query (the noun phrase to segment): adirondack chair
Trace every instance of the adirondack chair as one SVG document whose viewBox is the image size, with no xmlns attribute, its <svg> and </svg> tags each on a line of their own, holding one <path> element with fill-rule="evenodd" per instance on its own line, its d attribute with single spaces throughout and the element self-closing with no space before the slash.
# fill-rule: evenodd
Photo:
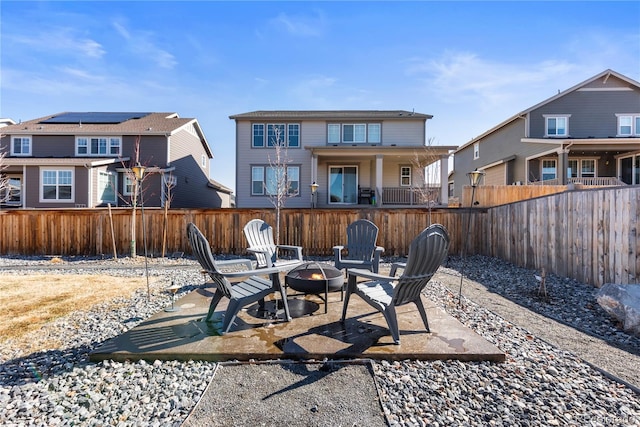
<svg viewBox="0 0 640 427">
<path fill-rule="evenodd" d="M 276 266 L 286 266 L 295 267 L 303 262 L 302 247 L 290 245 L 275 245 L 273 235 L 273 228 L 261 219 L 253 219 L 244 226 L 243 232 L 249 245 L 247 251 L 255 255 L 257 263 L 257 268 L 268 268 Z M 282 257 L 288 253 L 288 258 Z"/>
<path fill-rule="evenodd" d="M 421 316 L 427 332 L 430 332 L 427 316 L 421 298 L 421 293 L 448 254 L 449 244 L 449 238 L 447 230 L 439 224 L 426 227 L 410 244 L 408 259 L 404 266 L 404 273 L 399 277 L 387 276 L 373 273 L 363 269 L 348 269 L 348 283 L 343 305 L 342 322 L 345 321 L 347 309 L 351 294 L 355 293 L 375 309 L 381 312 L 384 316 L 395 344 L 400 344 L 400 335 L 396 312 L 396 307 L 411 303 L 415 304 Z M 369 280 L 358 283 L 356 277 L 363 277 Z"/>
<path fill-rule="evenodd" d="M 189 223 L 187 227 L 187 233 L 193 253 L 203 269 L 210 277 L 216 288 L 214 295 L 211 301 L 206 319 L 207 322 L 211 321 L 212 317 L 219 302 L 225 297 L 229 299 L 229 303 L 224 315 L 222 334 L 226 334 L 230 329 L 240 309 L 254 302 L 263 301 L 265 297 L 274 292 L 280 293 L 287 322 L 291 320 L 286 295 L 286 291 L 281 285 L 279 275 L 281 269 L 275 268 L 269 268 L 254 270 L 250 259 L 245 259 L 222 261 L 216 261 L 211 251 L 208 241 L 194 223 Z M 246 277 L 243 281 L 231 284 L 227 278 L 242 278 Z M 264 279 L 263 275 L 270 275 L 270 280 Z M 232 270 L 224 273 L 221 269 Z M 243 271 L 237 271 L 240 267 L 244 267 Z"/>
<path fill-rule="evenodd" d="M 376 245 L 379 228 L 372 222 L 365 219 L 360 219 L 353 222 L 347 226 L 347 245 L 338 245 L 333 247 L 334 255 L 334 266 L 339 269 L 354 268 L 360 268 L 369 270 L 377 273 L 379 268 L 380 257 L 385 248 Z M 347 253 L 344 254 L 345 248 Z"/>
<path fill-rule="evenodd" d="M 390 272 L 389 276 L 395 276 L 397 272 L 398 269 L 402 269 L 406 268 L 406 262 L 394 262 L 391 266 Z M 446 237 L 447 244 L 448 246 L 450 242 L 450 238 L 448 232 L 444 226 L 440 224 L 432 224 L 430 227 L 433 229 L 437 228 L 441 230 Z"/>
</svg>

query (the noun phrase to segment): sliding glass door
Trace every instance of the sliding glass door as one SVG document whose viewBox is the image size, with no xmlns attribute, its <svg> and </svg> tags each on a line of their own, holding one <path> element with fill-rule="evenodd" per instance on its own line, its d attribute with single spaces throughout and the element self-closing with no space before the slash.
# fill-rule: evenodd
<svg viewBox="0 0 640 427">
<path fill-rule="evenodd" d="M 330 166 L 329 183 L 329 203 L 357 204 L 357 185 L 358 181 L 357 176 L 357 166 Z"/>
</svg>

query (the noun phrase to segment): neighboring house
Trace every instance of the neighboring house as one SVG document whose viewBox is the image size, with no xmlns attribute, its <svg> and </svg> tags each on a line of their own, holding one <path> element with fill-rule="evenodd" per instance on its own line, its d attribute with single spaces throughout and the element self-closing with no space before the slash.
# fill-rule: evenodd
<svg viewBox="0 0 640 427">
<path fill-rule="evenodd" d="M 26 208 L 58 208 L 120 206 L 131 206 L 136 177 L 130 171 L 137 161 L 147 169 L 142 182 L 143 205 L 151 207 L 162 207 L 169 198 L 171 208 L 199 208 L 228 207 L 230 190 L 209 179 L 210 161 L 213 156 L 203 132 L 195 118 L 181 118 L 175 113 L 94 112 L 90 113 L 65 112 L 3 127 L 1 131 L 0 150 L 7 154 L 2 163 L 13 188 L 8 205 Z M 139 146 L 139 157 L 136 157 L 136 146 Z"/>
<path fill-rule="evenodd" d="M 458 148 L 454 154 L 454 173 L 449 177 L 453 196 L 461 197 L 463 186 L 470 185 L 466 174 L 476 169 L 486 173 L 482 184 L 489 185 L 531 184 L 562 185 L 573 183 L 588 185 L 613 185 L 640 184 L 640 83 L 611 70 L 607 70 L 538 104 L 515 115 Z"/>
<path fill-rule="evenodd" d="M 286 201 L 286 207 L 352 207 L 362 203 L 380 205 L 425 205 L 430 199 L 439 204 L 447 204 L 448 157 L 456 147 L 442 146 L 426 146 L 426 121 L 433 116 L 400 110 L 388 111 L 369 110 L 365 111 L 340 110 L 336 111 L 257 111 L 229 116 L 236 122 L 236 205 L 240 208 L 262 208 L 273 207 L 274 179 L 277 169 L 274 145 L 279 140 L 286 145 L 286 166 L 291 196 Z M 424 165 L 439 165 L 437 189 L 430 193 L 425 186 L 424 168 L 418 167 L 417 158 Z M 444 188 L 440 188 L 440 182 L 445 183 Z"/>
</svg>

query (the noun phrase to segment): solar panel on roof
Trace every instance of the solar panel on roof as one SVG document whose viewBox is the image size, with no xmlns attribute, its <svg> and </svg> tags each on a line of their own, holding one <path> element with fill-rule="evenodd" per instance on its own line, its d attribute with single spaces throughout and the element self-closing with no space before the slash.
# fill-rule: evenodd
<svg viewBox="0 0 640 427">
<path fill-rule="evenodd" d="M 77 124 L 81 123 L 86 124 L 116 124 L 133 119 L 139 119 L 146 116 L 151 113 L 129 112 L 68 112 L 52 117 L 41 122 L 41 123 L 56 124 Z"/>
</svg>

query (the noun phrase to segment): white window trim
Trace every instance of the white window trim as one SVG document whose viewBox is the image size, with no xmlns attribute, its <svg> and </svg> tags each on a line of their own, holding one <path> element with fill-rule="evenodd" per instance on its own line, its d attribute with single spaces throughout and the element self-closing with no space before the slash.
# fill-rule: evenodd
<svg viewBox="0 0 640 427">
<path fill-rule="evenodd" d="M 48 167 L 40 167 L 39 176 L 39 203 L 75 203 L 75 174 L 74 168 L 68 168 L 60 167 L 56 168 Z M 71 171 L 71 199 L 44 199 L 43 189 L 44 185 L 44 181 L 43 176 L 45 171 L 53 171 L 57 172 L 62 171 Z"/>
<path fill-rule="evenodd" d="M 117 204 L 118 196 L 117 188 L 118 188 L 117 178 L 117 174 L 113 172 L 109 171 L 98 171 L 98 189 L 101 195 L 103 194 L 103 188 L 100 187 L 100 176 L 103 174 L 113 178 L 113 186 L 114 186 L 113 190 L 114 196 L 113 200 L 98 199 L 98 203 L 110 203 Z"/>
<path fill-rule="evenodd" d="M 301 123 L 297 122 L 268 123 L 252 123 L 251 130 L 251 148 L 262 149 L 273 149 L 275 144 L 272 144 L 269 140 L 269 129 L 275 126 L 282 126 L 284 130 L 280 137 L 283 146 L 289 148 L 299 148 L 302 146 L 301 135 Z M 297 126 L 298 132 L 297 136 L 298 138 L 298 144 L 293 146 L 289 146 L 289 127 L 293 125 Z M 262 126 L 263 133 L 262 138 L 262 145 L 255 145 L 255 130 L 256 126 Z"/>
<path fill-rule="evenodd" d="M 365 122 L 363 123 L 357 123 L 345 122 L 343 123 L 327 123 L 327 144 L 365 144 L 369 143 L 374 144 L 380 144 L 382 141 L 382 123 L 378 123 L 374 122 L 370 123 Z M 354 126 L 354 141 L 346 141 L 344 137 L 345 126 Z M 355 126 L 362 126 L 364 131 L 364 140 L 355 140 Z M 377 140 L 370 140 L 370 127 L 377 126 Z M 337 130 L 337 140 L 329 139 L 333 132 L 329 132 L 332 127 L 334 131 Z"/>
<path fill-rule="evenodd" d="M 400 186 L 403 187 L 411 187 L 412 185 L 412 166 L 402 165 L 400 167 Z M 403 172 L 404 169 L 408 169 L 409 173 L 408 176 L 409 180 L 409 184 L 403 184 L 403 177 L 407 177 L 407 175 L 404 175 Z"/>
<path fill-rule="evenodd" d="M 201 166 L 204 170 L 206 168 L 207 160 L 207 159 L 206 155 L 202 154 L 201 157 Z"/>
<path fill-rule="evenodd" d="M 17 135 L 11 137 L 10 146 L 10 152 L 12 156 L 31 156 L 32 152 L 33 139 L 32 136 L 28 135 L 23 135 L 17 136 Z M 14 150 L 14 140 L 18 138 L 22 140 L 23 139 L 27 139 L 29 143 L 28 146 L 28 152 L 24 153 L 16 153 Z"/>
<path fill-rule="evenodd" d="M 544 120 L 544 136 L 550 138 L 567 138 L 570 134 L 570 120 L 571 114 L 543 114 Z M 565 134 L 560 135 L 556 134 L 552 135 L 548 134 L 548 128 L 549 130 L 548 121 L 550 119 L 558 119 L 562 118 L 566 119 Z"/>
<path fill-rule="evenodd" d="M 556 179 L 558 179 L 558 159 L 556 158 L 552 158 L 549 157 L 545 158 L 541 158 L 540 161 L 540 181 L 542 182 L 546 181 L 544 179 L 544 162 L 546 161 L 550 161 L 554 162 L 555 167 L 554 165 L 555 173 L 554 178 L 551 178 L 551 180 Z"/>
<path fill-rule="evenodd" d="M 119 157 L 122 153 L 122 136 L 86 136 L 82 135 L 75 137 L 75 155 L 78 157 Z M 106 139 L 106 153 L 91 153 L 91 140 L 96 138 Z M 87 153 L 79 153 L 79 139 L 87 139 Z M 112 142 L 115 140 L 117 140 L 118 153 L 115 154 L 111 153 Z"/>
<path fill-rule="evenodd" d="M 267 165 L 251 165 L 251 179 L 250 184 L 251 196 L 264 196 L 268 197 L 275 196 L 275 194 L 269 193 L 267 190 L 268 186 L 267 185 L 268 169 L 277 169 L 277 166 Z M 294 169 L 297 169 L 297 183 L 298 191 L 293 193 L 290 192 L 286 197 L 296 197 L 300 196 L 300 187 L 301 165 L 288 165 L 285 167 L 287 171 Z M 261 169 L 262 173 L 262 180 L 261 193 L 254 192 L 254 182 L 258 182 L 254 178 L 254 169 Z"/>
<path fill-rule="evenodd" d="M 479 142 L 475 142 L 473 145 L 473 159 L 475 160 L 479 159 L 480 156 L 479 151 Z"/>
<path fill-rule="evenodd" d="M 124 174 L 123 187 L 123 195 L 128 196 L 130 196 L 134 194 L 135 189 L 135 180 L 130 177 L 127 173 Z M 134 191 L 128 191 L 127 188 L 130 188 L 134 189 Z"/>
<path fill-rule="evenodd" d="M 640 116 L 640 113 L 628 113 L 624 114 L 620 113 L 621 114 L 616 114 L 617 121 L 617 125 L 616 136 L 619 137 L 623 137 L 640 136 L 640 128 L 637 127 L 636 124 L 637 121 Z M 620 132 L 621 128 L 620 122 L 622 118 L 631 118 L 631 129 L 630 133 L 624 133 L 624 134 Z"/>
</svg>

